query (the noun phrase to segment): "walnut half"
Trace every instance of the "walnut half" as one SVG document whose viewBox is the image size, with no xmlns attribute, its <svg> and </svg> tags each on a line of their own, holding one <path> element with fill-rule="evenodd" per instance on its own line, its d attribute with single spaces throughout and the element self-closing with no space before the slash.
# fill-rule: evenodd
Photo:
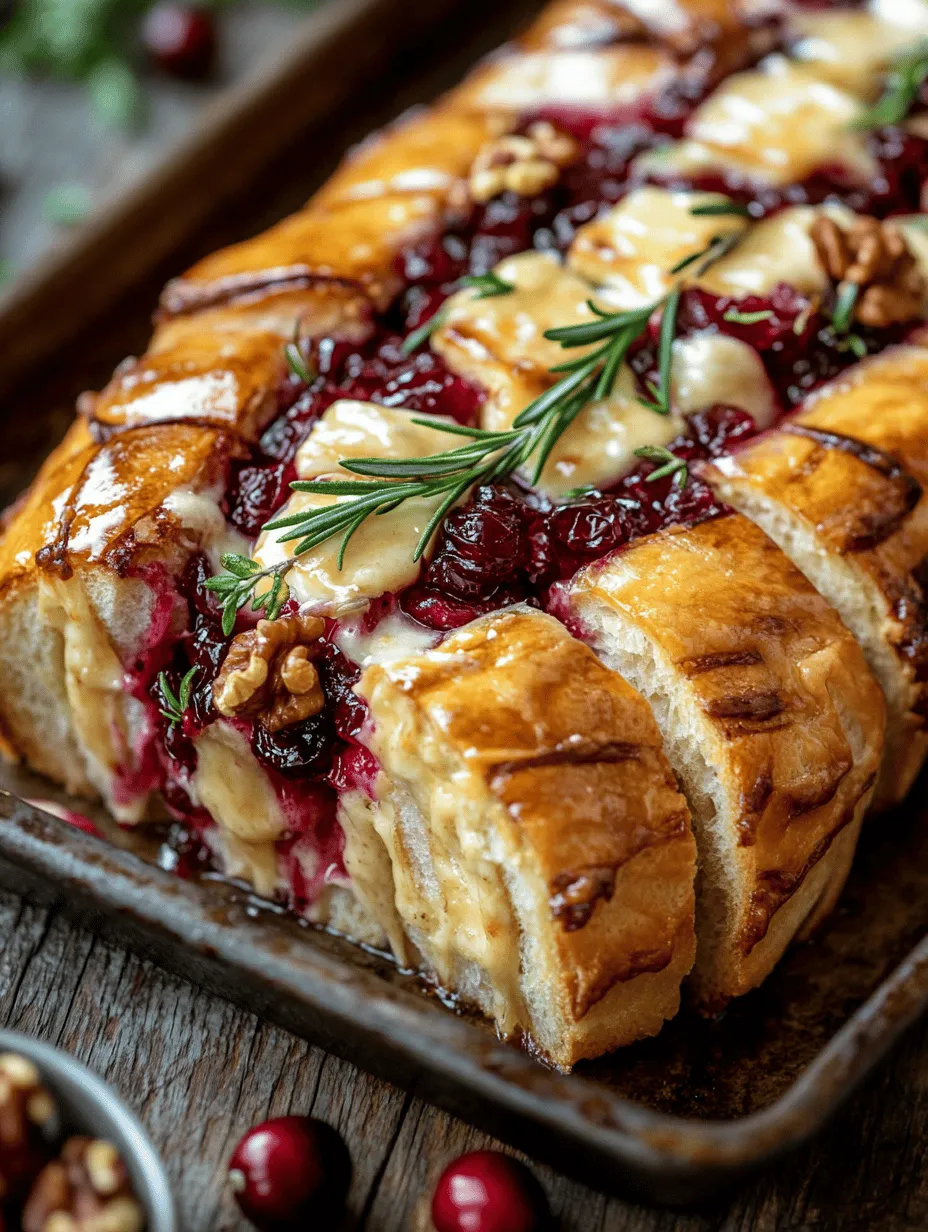
<svg viewBox="0 0 928 1232">
<path fill-rule="evenodd" d="M 109 1142 L 78 1136 L 67 1139 L 59 1158 L 49 1163 L 38 1176 L 23 1210 L 22 1221 L 23 1232 L 141 1232 L 145 1222 L 144 1213 L 133 1193 L 127 1170 L 116 1148 Z"/>
<path fill-rule="evenodd" d="M 473 201 L 483 204 L 507 189 L 527 197 L 536 195 L 556 183 L 562 168 L 576 159 L 580 148 L 575 141 L 546 121 L 539 121 L 530 125 L 525 136 L 505 135 L 487 142 L 479 152 L 471 168 L 469 179 L 469 193 Z"/>
<path fill-rule="evenodd" d="M 319 713 L 324 705 L 324 694 L 313 660 L 320 648 L 319 640 L 324 630 L 324 621 L 317 617 L 294 614 L 280 617 L 274 621 L 260 620 L 255 628 L 239 634 L 233 639 L 213 686 L 213 701 L 218 711 L 226 717 L 254 717 L 269 731 L 276 732 Z"/>
<path fill-rule="evenodd" d="M 861 324 L 879 328 L 921 317 L 926 291 L 925 281 L 903 236 L 892 224 L 867 216 L 861 216 L 846 230 L 832 218 L 822 215 L 813 224 L 810 233 L 819 260 L 828 275 L 836 282 L 850 283 L 860 288 L 853 314 Z"/>
<path fill-rule="evenodd" d="M 41 1081 L 38 1070 L 30 1060 L 15 1053 L 0 1054 L 0 1204 L 25 1193 L 47 1157 L 47 1142 L 57 1129 L 58 1114 L 54 1100 Z"/>
</svg>

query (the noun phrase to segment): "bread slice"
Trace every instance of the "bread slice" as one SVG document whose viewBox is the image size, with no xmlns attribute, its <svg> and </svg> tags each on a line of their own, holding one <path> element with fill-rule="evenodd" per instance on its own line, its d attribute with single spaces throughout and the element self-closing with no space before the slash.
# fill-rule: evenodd
<svg viewBox="0 0 928 1232">
<path fill-rule="evenodd" d="M 132 429 L 99 446 L 80 420 L 46 464 L 0 541 L 0 718 L 7 755 L 26 759 L 31 765 L 76 793 L 102 797 L 117 818 L 128 823 L 142 819 L 155 776 L 149 757 L 150 700 L 135 693 L 134 682 L 151 655 L 170 647 L 186 625 L 187 613 L 173 583 L 194 550 L 209 550 L 228 534 L 219 506 L 236 442 L 224 433 L 190 424 Z"/>
<path fill-rule="evenodd" d="M 680 983 L 694 957 L 693 908 L 694 845 L 685 803 L 677 792 L 652 715 L 640 696 L 552 618 L 530 608 L 516 607 L 478 620 L 450 636 L 437 650 L 366 669 L 356 690 L 369 704 L 372 723 L 369 742 L 383 769 L 374 798 L 360 803 L 387 853 L 379 877 L 391 877 L 398 923 L 438 983 L 480 1007 L 506 1036 L 523 1035 L 544 1056 L 563 1068 L 655 1032 L 678 1008 Z"/>
<path fill-rule="evenodd" d="M 697 890 L 697 955 L 691 981 L 698 1002 L 712 1010 L 761 983 L 794 937 L 806 935 L 833 907 L 849 870 L 861 821 L 869 803 L 882 749 L 885 704 L 858 646 L 832 610 L 768 537 L 744 517 L 729 515 L 686 529 L 669 530 L 640 540 L 604 562 L 584 569 L 563 591 L 564 615 L 577 621 L 582 637 L 652 705 L 667 755 L 689 804 L 699 851 Z"/>
<path fill-rule="evenodd" d="M 928 581 L 928 503 L 922 491 L 928 480 L 928 349 L 913 345 L 894 348 L 856 366 L 812 397 L 796 417 L 734 454 L 704 467 L 701 473 L 723 499 L 762 527 L 832 605 L 856 637 L 887 699 L 887 726 L 885 750 L 873 807 L 886 808 L 905 798 L 928 754 Z"/>
</svg>

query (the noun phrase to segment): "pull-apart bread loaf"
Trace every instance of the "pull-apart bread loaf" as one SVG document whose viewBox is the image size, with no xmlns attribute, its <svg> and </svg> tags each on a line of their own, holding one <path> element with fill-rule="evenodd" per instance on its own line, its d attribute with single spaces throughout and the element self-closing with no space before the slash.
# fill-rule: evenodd
<svg viewBox="0 0 928 1232">
<path fill-rule="evenodd" d="M 902 798 L 926 757 L 926 358 L 928 109 L 909 85 L 923 76 L 928 0 L 806 5 L 785 0 L 555 0 L 525 35 L 479 66 L 458 89 L 359 146 L 305 208 L 262 235 L 205 258 L 165 288 L 148 352 L 121 365 L 104 391 L 80 398 L 78 421 L 6 519 L 0 546 L 0 737 L 4 750 L 79 795 L 101 798 L 122 824 L 164 823 L 165 858 L 211 867 L 310 920 L 385 951 L 492 1018 L 500 1031 L 562 1067 L 658 1031 L 688 988 L 709 1011 L 759 984 L 794 938 L 808 936 L 836 904 L 875 785 L 881 806 Z"/>
</svg>

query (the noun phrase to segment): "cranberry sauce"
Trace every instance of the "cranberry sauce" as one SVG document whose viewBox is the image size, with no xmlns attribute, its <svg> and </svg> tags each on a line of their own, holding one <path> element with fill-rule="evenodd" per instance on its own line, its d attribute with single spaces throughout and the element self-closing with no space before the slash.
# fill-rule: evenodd
<svg viewBox="0 0 928 1232">
<path fill-rule="evenodd" d="M 555 505 L 536 494 L 510 484 L 480 487 L 467 504 L 446 519 L 435 551 L 418 582 L 399 597 L 402 610 L 422 624 L 440 630 L 454 629 L 485 613 L 518 601 L 545 602 L 547 589 L 589 563 L 665 526 L 697 523 L 724 511 L 708 488 L 692 475 L 684 485 L 671 475 L 653 482 L 647 478 L 658 468 L 646 462 L 607 493 L 591 490 L 565 504 Z M 752 417 L 735 408 L 718 406 L 689 418 L 687 432 L 669 446 L 685 462 L 721 455 L 756 431 Z"/>
<path fill-rule="evenodd" d="M 257 722 L 234 721 L 268 774 L 288 829 L 276 844 L 281 881 L 288 887 L 287 904 L 301 913 L 311 906 L 324 884 L 344 882 L 343 836 L 336 818 L 336 793 L 353 788 L 370 791 L 377 771 L 376 762 L 357 739 L 366 718 L 366 706 L 350 689 L 360 673 L 331 642 L 325 644 L 317 664 L 327 703 L 322 712 L 273 734 Z M 189 608 L 188 630 L 173 649 L 173 658 L 163 675 L 175 697 L 182 679 L 192 666 L 196 669 L 189 705 L 182 722 L 172 722 L 162 712 L 170 708 L 160 676 L 149 686 L 157 716 L 162 793 L 172 814 L 183 824 L 173 829 L 167 842 L 174 853 L 172 863 L 188 871 L 210 863 L 209 849 L 213 819 L 196 801 L 194 778 L 197 768 L 196 737 L 219 717 L 212 702 L 212 687 L 230 642 L 221 629 L 221 613 L 212 594 L 202 585 L 211 572 L 208 561 L 201 555 L 192 560 L 178 587 Z"/>
<path fill-rule="evenodd" d="M 693 189 L 724 193 L 740 203 L 752 205 L 752 211 L 759 218 L 788 206 L 837 202 L 855 211 L 880 217 L 917 212 L 921 209 L 921 189 L 928 152 L 928 141 L 895 126 L 887 126 L 867 134 L 867 150 L 879 168 L 872 180 L 862 182 L 839 164 L 822 166 L 803 181 L 783 186 L 764 186 L 732 173 L 706 173 L 699 175 L 648 176 L 649 180 L 674 189 Z"/>
<path fill-rule="evenodd" d="M 707 331 L 723 333 L 751 346 L 761 357 L 774 390 L 780 414 L 789 411 L 817 387 L 857 361 L 865 354 L 875 353 L 901 340 L 909 330 L 907 325 L 875 329 L 856 326 L 852 338 L 836 335 L 831 327 L 832 293 L 815 303 L 786 284 L 778 284 L 769 296 L 719 297 L 699 289 L 688 289 L 681 298 L 677 319 L 677 336 L 684 338 Z M 652 322 L 646 338 L 629 360 L 640 381 L 653 382 L 657 376 L 658 322 Z"/>
</svg>

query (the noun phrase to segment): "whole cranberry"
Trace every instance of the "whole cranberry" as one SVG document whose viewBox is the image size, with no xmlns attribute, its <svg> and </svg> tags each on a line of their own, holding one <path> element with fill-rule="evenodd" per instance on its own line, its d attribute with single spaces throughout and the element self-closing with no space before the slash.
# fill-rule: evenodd
<svg viewBox="0 0 928 1232">
<path fill-rule="evenodd" d="M 308 1117 L 295 1115 L 272 1119 L 249 1130 L 236 1147 L 229 1164 L 229 1177 L 238 1205 L 246 1217 L 262 1232 L 305 1232 L 310 1227 L 326 1227 L 325 1220 L 335 1220 L 343 1208 L 351 1177 L 351 1161 L 347 1148 L 338 1133 L 326 1123 Z"/>
<path fill-rule="evenodd" d="M 437 1232 L 538 1232 L 550 1225 L 550 1211 L 544 1193 L 531 1172 L 518 1161 L 499 1152 L 477 1151 L 459 1157 L 444 1170 L 434 1192 L 431 1208 L 432 1219 Z"/>
<path fill-rule="evenodd" d="M 160 0 L 144 17 L 141 32 L 142 42 L 152 61 L 162 70 L 180 77 L 199 77 L 209 72 L 215 52 L 216 35 L 213 17 L 209 11 L 172 0 Z"/>
</svg>

